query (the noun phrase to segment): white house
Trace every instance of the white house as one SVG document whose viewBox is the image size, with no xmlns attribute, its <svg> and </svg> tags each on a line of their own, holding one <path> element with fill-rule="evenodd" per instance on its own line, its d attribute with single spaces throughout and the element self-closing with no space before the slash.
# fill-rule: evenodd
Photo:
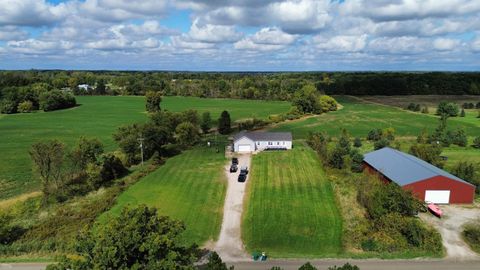
<svg viewBox="0 0 480 270">
<path fill-rule="evenodd" d="M 85 91 L 89 91 L 91 88 L 91 86 L 87 84 L 81 84 L 77 86 L 77 88 Z"/>
<path fill-rule="evenodd" d="M 242 131 L 234 136 L 233 141 L 233 146 L 234 152 L 249 152 L 267 150 L 287 150 L 292 148 L 292 134 L 289 132 L 248 132 Z"/>
</svg>

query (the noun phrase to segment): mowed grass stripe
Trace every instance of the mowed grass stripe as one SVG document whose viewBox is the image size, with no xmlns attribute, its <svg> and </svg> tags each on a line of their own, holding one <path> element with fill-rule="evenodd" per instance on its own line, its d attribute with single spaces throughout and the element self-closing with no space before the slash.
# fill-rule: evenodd
<svg viewBox="0 0 480 270">
<path fill-rule="evenodd" d="M 187 228 L 182 237 L 183 242 L 189 244 L 196 243 L 200 245 L 209 240 L 215 240 L 218 236 L 221 224 L 223 206 L 226 189 L 226 184 L 223 167 L 226 161 L 223 153 L 216 153 L 214 148 L 198 147 L 170 159 L 162 166 L 154 172 L 143 178 L 120 195 L 114 207 L 99 218 L 99 222 L 105 222 L 112 215 L 118 215 L 123 207 L 144 204 L 158 209 L 160 215 L 166 215 L 185 222 Z"/>
<path fill-rule="evenodd" d="M 242 235 L 248 251 L 264 251 L 274 257 L 323 257 L 334 256 L 342 252 L 342 222 L 340 214 L 336 207 L 333 191 L 331 184 L 327 181 L 316 155 L 311 149 L 297 144 L 293 150 L 281 152 L 264 152 L 254 156 L 252 162 L 252 173 L 249 179 L 245 201 L 245 209 L 242 226 Z"/>
</svg>

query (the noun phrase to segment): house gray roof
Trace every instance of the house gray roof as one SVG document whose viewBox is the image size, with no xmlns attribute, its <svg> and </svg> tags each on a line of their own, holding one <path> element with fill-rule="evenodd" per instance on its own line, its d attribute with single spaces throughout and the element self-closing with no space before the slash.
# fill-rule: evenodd
<svg viewBox="0 0 480 270">
<path fill-rule="evenodd" d="M 416 157 L 388 147 L 386 147 L 369 153 L 364 156 L 364 162 L 365 162 L 387 177 L 401 186 L 406 185 L 440 175 L 451 179 L 457 181 L 471 185 L 471 184 L 435 166 Z"/>
<path fill-rule="evenodd" d="M 291 132 L 262 132 L 258 131 L 254 132 L 249 132 L 244 131 L 237 133 L 234 137 L 234 141 L 238 141 L 236 140 L 243 138 L 241 137 L 246 137 L 252 140 L 253 141 L 292 141 L 292 136 Z"/>
</svg>

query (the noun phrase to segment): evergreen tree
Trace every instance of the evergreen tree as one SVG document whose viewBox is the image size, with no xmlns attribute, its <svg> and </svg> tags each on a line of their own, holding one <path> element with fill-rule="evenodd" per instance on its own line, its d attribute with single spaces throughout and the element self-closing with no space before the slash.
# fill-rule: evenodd
<svg viewBox="0 0 480 270">
<path fill-rule="evenodd" d="M 218 132 L 223 135 L 228 134 L 231 132 L 231 120 L 230 115 L 227 111 L 223 111 L 218 121 Z"/>
<path fill-rule="evenodd" d="M 460 115 L 460 117 L 465 117 L 465 110 L 462 108 Z"/>
<path fill-rule="evenodd" d="M 210 130 L 211 126 L 211 124 L 212 120 L 209 112 L 204 112 L 202 115 L 202 117 L 200 125 L 201 128 L 203 133 L 206 134 Z"/>
<path fill-rule="evenodd" d="M 160 111 L 160 104 L 162 99 L 161 94 L 160 92 L 149 91 L 145 94 L 146 100 L 146 110 L 151 113 Z"/>
</svg>

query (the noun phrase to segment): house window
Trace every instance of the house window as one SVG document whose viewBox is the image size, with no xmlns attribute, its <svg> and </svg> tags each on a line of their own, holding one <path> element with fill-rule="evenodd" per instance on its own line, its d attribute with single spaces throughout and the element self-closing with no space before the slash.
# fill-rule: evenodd
<svg viewBox="0 0 480 270">
<path fill-rule="evenodd" d="M 280 145 L 280 142 L 277 142 L 277 145 Z"/>
<path fill-rule="evenodd" d="M 285 141 L 283 141 L 283 145 L 285 145 Z"/>
<path fill-rule="evenodd" d="M 273 143 L 272 142 L 268 142 L 268 145 L 273 145 Z"/>
<path fill-rule="evenodd" d="M 260 145 L 260 142 L 257 142 L 257 145 Z"/>
</svg>

